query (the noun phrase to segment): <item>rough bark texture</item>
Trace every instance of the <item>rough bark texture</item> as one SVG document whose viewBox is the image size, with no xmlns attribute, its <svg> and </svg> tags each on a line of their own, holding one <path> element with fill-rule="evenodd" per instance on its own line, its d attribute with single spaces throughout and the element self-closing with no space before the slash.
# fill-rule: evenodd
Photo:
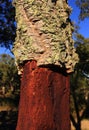
<svg viewBox="0 0 89 130">
<path fill-rule="evenodd" d="M 70 130 L 70 126 L 69 109 L 69 76 L 61 69 L 57 66 L 51 65 L 47 66 L 37 67 L 37 65 L 36 61 L 30 61 L 32 62 L 27 62 L 24 66 L 24 68 L 21 86 L 21 92 L 20 99 L 19 112 L 17 128 L 16 130 Z"/>
<path fill-rule="evenodd" d="M 17 29 L 16 34 L 17 36 L 15 41 L 13 50 L 15 57 L 16 62 L 20 72 L 19 64 L 23 64 L 24 61 L 29 60 L 36 60 L 38 66 L 43 65 L 51 64 L 58 65 L 61 67 L 65 67 L 68 73 L 73 71 L 75 65 L 77 61 L 78 63 L 78 57 L 76 53 L 75 52 L 74 43 L 72 37 L 73 27 L 71 22 L 69 18 L 69 13 L 70 15 L 71 10 L 67 3 L 67 0 L 17 0 L 19 1 L 16 0 L 15 6 L 16 8 L 16 13 Z"/>
</svg>

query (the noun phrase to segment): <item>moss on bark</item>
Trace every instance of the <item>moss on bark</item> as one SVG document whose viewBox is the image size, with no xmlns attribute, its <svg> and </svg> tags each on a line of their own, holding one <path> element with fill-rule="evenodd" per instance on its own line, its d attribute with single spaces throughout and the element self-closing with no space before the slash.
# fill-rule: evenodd
<svg viewBox="0 0 89 130">
<path fill-rule="evenodd" d="M 66 0 L 19 0 L 15 2 L 16 9 L 16 13 L 17 29 L 17 33 L 16 42 L 15 40 L 13 51 L 16 58 L 16 62 L 18 65 L 23 63 L 24 61 L 28 60 L 36 60 L 38 66 L 42 65 L 53 64 L 58 65 L 61 67 L 65 67 L 67 71 L 68 72 L 72 72 L 77 61 L 78 61 L 78 57 L 76 53 L 75 52 L 74 43 L 72 37 L 73 27 L 71 22 L 69 18 L 69 15 L 71 11 L 70 7 L 68 5 Z"/>
</svg>

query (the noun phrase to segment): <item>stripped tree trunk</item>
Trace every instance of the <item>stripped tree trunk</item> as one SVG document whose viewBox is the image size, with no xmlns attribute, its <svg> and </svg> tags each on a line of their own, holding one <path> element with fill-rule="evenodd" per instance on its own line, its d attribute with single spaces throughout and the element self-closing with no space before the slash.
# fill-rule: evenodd
<svg viewBox="0 0 89 130">
<path fill-rule="evenodd" d="M 16 8 L 17 34 L 16 40 L 14 44 L 13 52 L 15 56 L 16 62 L 18 68 L 18 72 L 21 74 L 22 73 L 20 102 L 17 128 L 16 130 L 70 130 L 69 106 L 69 78 L 68 73 L 72 72 L 76 63 L 79 60 L 75 52 L 74 43 L 72 39 L 72 33 L 73 29 L 72 24 L 69 18 L 69 13 L 70 15 L 71 10 L 67 3 L 67 0 L 19 0 L 14 3 Z"/>
<path fill-rule="evenodd" d="M 30 61 L 32 62 L 27 62 L 24 66 L 24 68 L 21 86 L 21 90 L 20 101 L 19 112 L 17 128 L 16 130 L 70 130 L 70 126 L 69 100 L 69 95 L 70 91 L 69 86 L 69 76 L 64 72 L 57 66 L 53 66 L 55 65 L 48 67 L 37 67 L 36 61 Z"/>
</svg>

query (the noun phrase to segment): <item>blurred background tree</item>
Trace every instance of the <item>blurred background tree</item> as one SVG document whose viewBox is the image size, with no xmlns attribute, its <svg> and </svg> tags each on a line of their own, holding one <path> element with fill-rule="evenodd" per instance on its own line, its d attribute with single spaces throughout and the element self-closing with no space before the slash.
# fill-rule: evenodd
<svg viewBox="0 0 89 130">
<path fill-rule="evenodd" d="M 20 82 L 20 77 L 18 76 L 17 69 L 15 65 L 14 58 L 7 54 L 1 54 L 0 57 L 0 130 L 4 130 L 5 129 L 9 130 L 11 129 L 15 130 L 16 126 L 17 118 L 18 106 L 19 102 Z"/>
<path fill-rule="evenodd" d="M 87 108 L 89 108 L 89 81 L 88 77 L 89 79 L 89 41 L 88 43 L 89 39 L 88 38 L 84 38 L 82 35 L 78 34 L 77 33 L 76 42 L 75 40 L 76 48 L 77 52 L 79 55 L 80 60 L 76 67 L 74 72 L 71 76 L 71 120 L 73 124 L 76 129 L 77 130 L 81 130 L 81 121 L 87 116 L 89 119 L 89 113 L 86 115 L 86 110 L 88 110 L 89 111 Z"/>
<path fill-rule="evenodd" d="M 16 34 L 15 32 L 17 31 L 15 31 L 16 29 L 15 14 L 15 9 L 12 5 L 12 0 L 0 0 L 0 46 L 3 46 L 7 48 L 11 48 L 12 43 L 13 44 Z"/>
<path fill-rule="evenodd" d="M 79 7 L 80 11 L 79 19 L 82 20 L 86 19 L 84 18 L 89 18 L 89 0 L 76 0 L 76 5 Z"/>
<path fill-rule="evenodd" d="M 3 55 L 0 55 L 0 87 L 5 87 L 6 90 L 9 91 L 13 92 L 17 89 L 19 89 L 20 83 L 20 77 L 18 76 L 17 69 L 15 63 L 14 58 L 13 58 L 9 55 L 5 54 L 1 54 Z"/>
<path fill-rule="evenodd" d="M 11 57 L 11 53 L 10 55 L 6 54 L 2 54 L 1 56 L 0 54 L 0 130 L 4 130 L 5 129 L 9 130 L 11 129 L 15 130 L 16 126 L 17 119 L 17 115 L 19 99 L 19 95 L 20 77 L 18 75 L 16 65 L 15 67 L 14 57 Z M 15 39 L 16 34 L 16 30 L 15 13 L 15 9 L 12 4 L 12 0 L 0 0 L 0 47 L 5 47 L 5 48 L 10 50 L 11 52 L 12 45 Z"/>
<path fill-rule="evenodd" d="M 81 126 L 81 121 L 85 118 L 89 118 L 89 104 L 88 106 L 89 102 L 89 38 L 86 38 L 80 34 L 78 32 L 79 27 L 77 25 L 77 31 L 75 28 L 75 44 L 76 50 L 79 56 L 80 61 L 79 62 L 76 67 L 74 72 L 71 76 L 71 99 L 70 97 L 71 101 L 71 115 L 70 113 L 71 120 L 76 130 L 80 130 L 82 129 Z M 76 5 L 79 7 L 80 11 L 79 19 L 80 21 L 85 19 L 89 17 L 89 1 L 87 0 L 76 0 Z"/>
</svg>

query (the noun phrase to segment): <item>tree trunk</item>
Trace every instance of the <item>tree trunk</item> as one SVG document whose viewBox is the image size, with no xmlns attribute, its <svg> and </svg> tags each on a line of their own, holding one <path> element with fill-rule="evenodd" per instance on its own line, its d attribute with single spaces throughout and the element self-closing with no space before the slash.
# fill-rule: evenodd
<svg viewBox="0 0 89 130">
<path fill-rule="evenodd" d="M 81 130 L 81 118 L 79 114 L 79 109 L 77 103 L 76 95 L 74 89 L 73 90 L 74 86 L 72 86 L 71 91 L 72 89 L 72 94 L 75 108 L 76 116 L 77 121 L 73 119 L 72 115 L 71 118 L 71 120 L 76 130 Z"/>
<path fill-rule="evenodd" d="M 81 130 L 81 124 L 79 122 L 76 126 L 76 130 Z"/>
<path fill-rule="evenodd" d="M 14 3 L 16 10 L 16 17 L 17 25 L 16 34 L 17 36 L 14 43 L 13 52 L 15 56 L 16 65 L 17 65 L 19 75 L 23 71 L 21 87 L 20 103 L 19 110 L 19 114 L 17 128 L 16 130 L 70 130 L 69 107 L 69 76 L 65 72 L 69 73 L 73 72 L 75 64 L 78 62 L 78 57 L 75 52 L 74 43 L 72 39 L 72 33 L 73 29 L 72 24 L 69 18 L 69 15 L 71 11 L 70 7 L 68 5 L 67 0 L 15 0 Z"/>
<path fill-rule="evenodd" d="M 69 109 L 69 95 L 70 91 L 69 86 L 69 76 L 64 72 L 66 71 L 59 68 L 59 67 L 55 65 L 51 65 L 47 67 L 45 66 L 37 67 L 37 65 L 36 61 L 29 61 L 24 65 L 23 72 L 21 86 L 20 100 L 19 109 L 18 121 L 16 130 L 70 130 L 70 121 L 69 114 L 70 116 Z"/>
</svg>

